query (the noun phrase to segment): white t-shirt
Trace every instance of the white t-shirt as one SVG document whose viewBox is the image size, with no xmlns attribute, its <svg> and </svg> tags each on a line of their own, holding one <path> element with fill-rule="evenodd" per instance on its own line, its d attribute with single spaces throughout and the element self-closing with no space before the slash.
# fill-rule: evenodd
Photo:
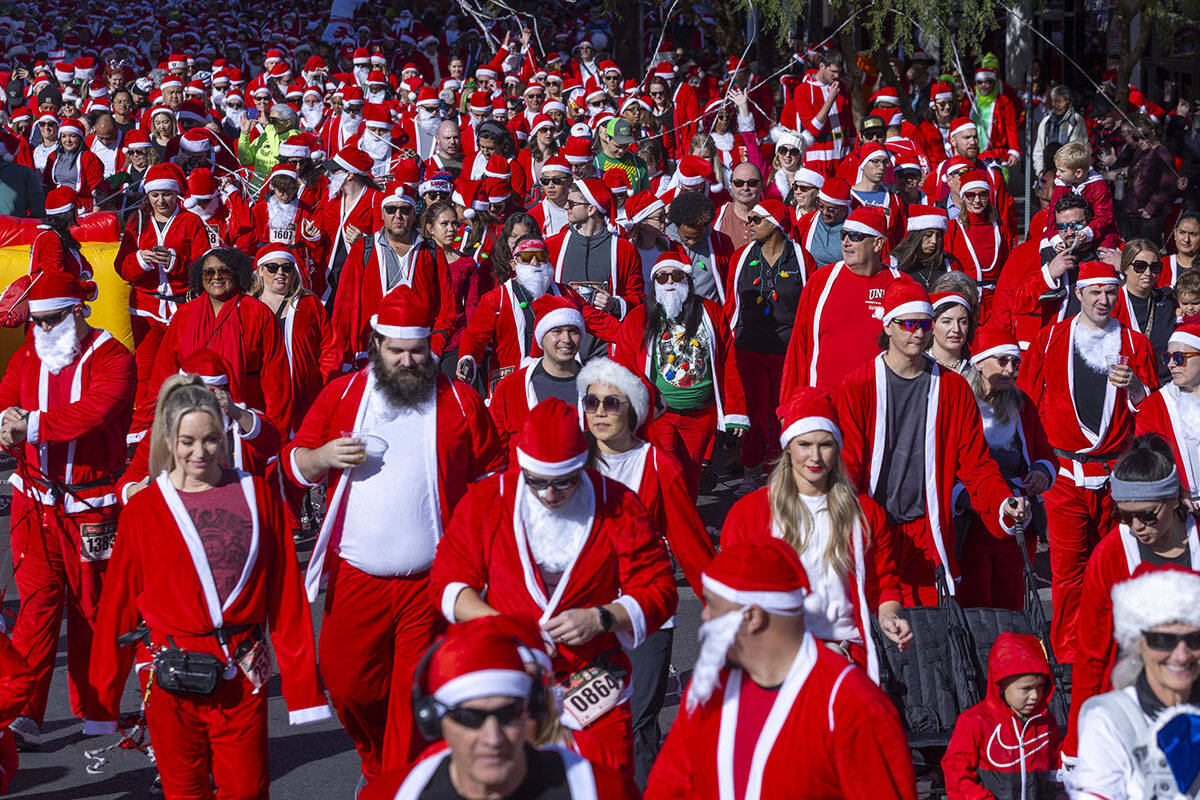
<svg viewBox="0 0 1200 800">
<path fill-rule="evenodd" d="M 597 460 L 597 466 L 602 475 L 619 482 L 635 493 L 639 492 L 646 459 L 650 445 L 648 442 L 642 442 L 625 452 L 614 454 L 604 453 L 600 454 L 602 461 Z"/>
<path fill-rule="evenodd" d="M 824 495 L 818 496 L 799 495 L 814 519 L 814 529 L 800 557 L 809 578 L 811 592 L 823 600 L 821 612 L 809 611 L 809 601 L 805 605 L 805 627 L 818 639 L 837 642 L 848 641 L 862 642 L 856 622 L 853 603 L 846 590 L 846 579 L 826 564 L 824 555 L 830 538 L 830 520 Z"/>
</svg>

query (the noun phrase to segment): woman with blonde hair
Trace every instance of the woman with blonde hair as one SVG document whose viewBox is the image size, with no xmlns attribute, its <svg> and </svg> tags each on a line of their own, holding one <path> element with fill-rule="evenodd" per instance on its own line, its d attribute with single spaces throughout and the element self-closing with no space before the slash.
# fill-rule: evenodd
<svg viewBox="0 0 1200 800">
<path fill-rule="evenodd" d="M 780 407 L 782 455 L 772 470 L 766 486 L 743 497 L 729 510 L 721 534 L 721 546 L 768 537 L 782 538 L 798 552 L 810 582 L 810 594 L 805 601 L 805 626 L 816 638 L 866 669 L 878 681 L 878 662 L 870 632 L 870 613 L 876 614 L 884 634 L 904 650 L 913 641 L 909 623 L 899 615 L 902 603 L 885 511 L 868 496 L 858 494 L 848 476 L 841 454 L 842 436 L 832 402 L 821 390 L 809 386 L 797 389 Z"/>
<path fill-rule="evenodd" d="M 227 467 L 223 418 L 216 399 L 196 375 L 168 377 L 159 392 L 150 448 L 151 485 L 134 496 L 122 515 L 100 605 L 89 668 L 96 693 L 87 711 L 86 734 L 116 733 L 126 679 L 134 661 L 136 642 L 145 640 L 153 654 L 152 682 L 145 700 L 145 712 L 165 797 L 206 797 L 216 792 L 221 797 L 266 797 L 269 791 L 266 683 L 272 672 L 265 640 L 267 630 L 283 677 L 282 689 L 292 725 L 314 722 L 331 717 L 318 678 L 310 610 L 302 591 L 294 545 L 285 529 L 279 498 L 263 478 Z"/>
</svg>

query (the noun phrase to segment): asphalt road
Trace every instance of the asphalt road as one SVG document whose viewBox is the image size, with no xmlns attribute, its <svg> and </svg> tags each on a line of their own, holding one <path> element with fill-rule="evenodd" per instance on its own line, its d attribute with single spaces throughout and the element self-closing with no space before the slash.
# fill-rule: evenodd
<svg viewBox="0 0 1200 800">
<path fill-rule="evenodd" d="M 10 786 L 10 796 L 43 800 L 120 800 L 161 797 L 150 789 L 156 773 L 148 757 L 139 751 L 119 749 L 104 753 L 105 762 L 94 775 L 87 770 L 94 762 L 85 757 L 85 752 L 113 744 L 117 737 L 83 737 L 80 722 L 70 714 L 66 684 L 66 640 L 64 627 L 43 730 L 45 744 L 40 752 L 22 752 L 20 767 Z M 360 764 L 352 743 L 336 719 L 297 727 L 287 725 L 287 713 L 276 674 L 269 685 L 270 765 L 272 796 L 291 800 L 352 799 Z M 697 653 L 696 636 L 701 605 L 678 572 L 680 625 L 674 639 L 673 667 L 682 673 L 685 683 Z M 3 609 L 10 620 L 18 610 L 16 586 L 10 585 L 11 563 L 7 510 L 0 518 L 0 587 L 9 586 Z M 718 530 L 737 484 L 719 485 L 715 496 L 701 497 L 700 508 L 707 524 Z M 664 732 L 674 717 L 679 700 L 677 680 L 672 679 L 661 720 Z M 136 684 L 132 678 L 126 689 L 123 711 L 134 712 L 138 705 Z M 323 597 L 313 608 L 314 625 L 319 635 Z M 0 474 L 5 479 L 0 494 L 10 495 L 6 472 Z M 301 548 L 301 560 L 306 562 L 311 542 Z"/>
</svg>

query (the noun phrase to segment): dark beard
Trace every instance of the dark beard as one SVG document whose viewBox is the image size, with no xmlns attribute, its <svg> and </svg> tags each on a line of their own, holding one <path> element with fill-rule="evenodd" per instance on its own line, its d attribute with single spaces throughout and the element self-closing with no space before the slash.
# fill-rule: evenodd
<svg viewBox="0 0 1200 800">
<path fill-rule="evenodd" d="M 379 351 L 371 353 L 370 359 L 378 387 L 393 406 L 401 408 L 413 408 L 424 403 L 431 398 L 434 392 L 438 370 L 437 363 L 432 359 L 416 367 L 408 368 L 398 366 L 389 372 Z"/>
</svg>

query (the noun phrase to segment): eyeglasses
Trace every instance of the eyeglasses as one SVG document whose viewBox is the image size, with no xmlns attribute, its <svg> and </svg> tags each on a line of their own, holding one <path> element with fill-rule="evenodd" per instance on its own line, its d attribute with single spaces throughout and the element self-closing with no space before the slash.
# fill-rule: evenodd
<svg viewBox="0 0 1200 800">
<path fill-rule="evenodd" d="M 568 197 L 565 201 L 565 205 L 568 209 L 572 208 L 576 206 L 586 206 L 588 202 L 581 200 L 573 200 Z"/>
<path fill-rule="evenodd" d="M 546 96 L 544 92 L 536 92 L 534 93 L 527 93 L 525 96 L 531 99 L 537 100 L 540 99 L 544 99 Z"/>
<path fill-rule="evenodd" d="M 1002 368 L 1006 368 L 1011 364 L 1015 369 L 1020 367 L 1022 360 L 1020 356 L 1003 355 L 995 357 L 997 364 Z"/>
<path fill-rule="evenodd" d="M 1162 270 L 1162 266 L 1161 262 L 1155 261 L 1134 260 L 1129 266 L 1136 274 L 1140 275 L 1149 270 L 1152 275 L 1156 275 L 1160 274 Z"/>
<path fill-rule="evenodd" d="M 1129 511 L 1118 508 L 1116 514 L 1120 521 L 1127 525 L 1131 525 L 1133 520 L 1136 520 L 1145 526 L 1152 526 L 1157 525 L 1161 511 L 1161 508 L 1154 510 Z"/>
<path fill-rule="evenodd" d="M 226 267 L 221 267 L 219 268 L 206 268 L 202 269 L 202 276 L 206 279 L 210 279 L 220 277 L 233 277 L 233 271 Z"/>
<path fill-rule="evenodd" d="M 648 94 L 653 97 L 665 97 L 666 93 L 665 91 L 652 91 Z"/>
<path fill-rule="evenodd" d="M 1087 221 L 1073 221 L 1075 222 L 1057 223 L 1055 224 L 1055 228 L 1060 232 L 1064 232 L 1069 230 L 1078 232 L 1087 226 Z"/>
<path fill-rule="evenodd" d="M 747 216 L 747 222 L 752 225 L 757 225 L 763 221 L 763 217 L 755 214 L 751 214 Z"/>
<path fill-rule="evenodd" d="M 1185 634 L 1154 631 L 1143 631 L 1142 636 L 1148 648 L 1160 652 L 1173 652 L 1177 647 L 1181 640 L 1187 649 L 1193 651 L 1200 651 L 1200 631 L 1195 631 Z"/>
<path fill-rule="evenodd" d="M 884 129 L 873 129 L 873 130 L 862 131 L 861 137 L 864 139 L 870 139 L 883 138 L 885 133 Z"/>
<path fill-rule="evenodd" d="M 967 192 L 962 195 L 965 200 L 972 202 L 978 202 L 986 200 L 989 197 L 988 192 L 984 191 L 980 191 L 976 192 Z"/>
<path fill-rule="evenodd" d="M 868 234 L 860 232 L 841 230 L 841 238 L 843 241 L 848 239 L 854 243 L 859 243 L 868 238 Z"/>
<path fill-rule="evenodd" d="M 1200 352 L 1186 352 L 1178 351 L 1176 352 L 1169 352 L 1161 354 L 1161 359 L 1165 367 L 1166 366 L 1174 365 L 1183 367 L 1191 358 L 1200 356 Z"/>
<path fill-rule="evenodd" d="M 406 216 L 413 212 L 413 208 L 406 204 L 400 203 L 382 207 L 382 213 L 386 216 L 394 216 L 398 214 Z"/>
<path fill-rule="evenodd" d="M 557 186 L 567 185 L 570 181 L 567 177 L 542 177 L 539 182 L 544 186 L 548 186 L 552 185 Z"/>
<path fill-rule="evenodd" d="M 533 265 L 546 263 L 548 259 L 548 255 L 545 251 L 535 250 L 527 250 L 513 256 L 514 260 L 518 263 L 526 265 Z"/>
<path fill-rule="evenodd" d="M 532 477 L 528 473 L 524 473 L 524 479 L 527 486 L 534 491 L 540 493 L 552 488 L 558 491 L 566 491 L 575 487 L 579 480 L 579 474 L 555 479 L 545 479 Z M 585 400 L 585 411 L 586 409 L 586 398 Z"/>
<path fill-rule="evenodd" d="M 908 332 L 920 331 L 925 332 L 931 331 L 933 326 L 933 320 L 929 318 L 919 318 L 915 319 L 894 319 L 893 322 Z"/>
<path fill-rule="evenodd" d="M 30 315 L 29 321 L 32 325 L 44 328 L 51 328 L 56 326 L 70 314 L 73 308 L 67 308 L 53 313 L 41 316 L 36 316 Z"/>
<path fill-rule="evenodd" d="M 274 124 L 284 124 L 286 121 L 280 118 L 269 117 L 268 121 Z"/>
<path fill-rule="evenodd" d="M 44 122 L 39 122 L 37 126 L 44 128 L 48 128 L 57 127 L 57 123 L 48 121 Z"/>
<path fill-rule="evenodd" d="M 583 397 L 583 405 L 586 413 L 595 413 L 602 407 L 607 414 L 616 414 L 628 402 L 615 395 L 607 395 L 602 398 L 594 394 L 589 393 Z"/>
<path fill-rule="evenodd" d="M 735 188 L 741 188 L 745 187 L 756 188 L 760 186 L 760 179 L 733 179 L 731 182 Z"/>
<path fill-rule="evenodd" d="M 792 157 L 799 156 L 801 152 L 798 148 L 787 146 L 782 146 L 777 149 L 778 154 L 787 157 Z"/>
<path fill-rule="evenodd" d="M 679 270 L 664 270 L 657 271 L 654 275 L 655 282 L 660 284 L 675 283 L 681 283 L 685 282 L 687 277 L 685 273 Z"/>
<path fill-rule="evenodd" d="M 288 261 L 284 261 L 280 262 L 272 262 L 263 264 L 262 266 L 268 273 L 273 275 L 282 270 L 285 274 L 291 272 L 295 267 L 295 265 Z"/>
<path fill-rule="evenodd" d="M 511 725 L 521 720 L 526 712 L 526 704 L 524 700 L 518 700 L 494 709 L 477 709 L 461 706 L 452 707 L 446 711 L 445 716 L 460 725 L 475 730 L 481 728 L 489 718 L 494 717 L 499 725 L 504 726 Z"/>
<path fill-rule="evenodd" d="M 430 191 L 425 193 L 424 197 L 428 202 L 449 200 L 450 196 L 450 192 L 436 191 Z"/>
</svg>

